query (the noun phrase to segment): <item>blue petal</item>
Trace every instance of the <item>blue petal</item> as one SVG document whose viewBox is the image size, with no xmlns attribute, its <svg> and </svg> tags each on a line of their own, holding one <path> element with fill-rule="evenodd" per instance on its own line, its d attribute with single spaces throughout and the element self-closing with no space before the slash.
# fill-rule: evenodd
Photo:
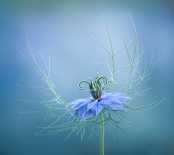
<svg viewBox="0 0 174 155">
<path fill-rule="evenodd" d="M 126 94 L 122 93 L 118 93 L 116 92 L 111 94 L 113 95 L 111 96 L 115 96 L 117 99 L 122 100 L 128 100 L 132 98 L 126 96 Z"/>
<path fill-rule="evenodd" d="M 126 111 L 126 110 L 122 105 L 116 104 L 111 104 L 106 107 L 108 110 L 121 110 Z"/>
<path fill-rule="evenodd" d="M 107 105 L 116 103 L 117 104 L 125 104 L 125 100 L 131 99 L 125 95 L 126 94 L 120 93 L 114 92 L 116 93 L 107 93 L 103 96 L 101 98 L 101 104 L 107 106 Z"/>
<path fill-rule="evenodd" d="M 90 103 L 88 103 L 87 108 L 88 110 L 94 107 L 98 101 L 99 100 L 96 100 Z"/>
<path fill-rule="evenodd" d="M 113 96 L 108 96 L 108 97 L 103 100 L 111 101 L 110 102 L 110 104 L 115 103 L 119 104 L 123 104 L 124 102 L 124 100 L 118 100 L 120 99 Z"/>
<path fill-rule="evenodd" d="M 71 106 L 72 106 L 80 103 L 86 101 L 86 99 L 77 99 L 69 103 L 67 104 Z"/>
<path fill-rule="evenodd" d="M 106 106 L 113 103 L 112 102 L 112 101 L 105 99 L 101 99 L 100 102 L 101 105 Z"/>
<path fill-rule="evenodd" d="M 92 112 L 94 111 L 90 110 L 87 112 L 86 113 L 82 118 L 81 116 L 81 120 L 87 119 L 94 116 L 96 114 Z"/>
<path fill-rule="evenodd" d="M 90 100 L 86 100 L 86 101 L 79 103 L 73 106 L 72 105 L 73 110 L 77 110 L 81 108 L 82 106 L 87 105 L 92 101 Z"/>
<path fill-rule="evenodd" d="M 77 110 L 81 107 L 89 102 L 93 101 L 92 100 L 92 97 L 84 99 L 78 99 L 73 101 L 67 104 L 71 106 L 71 108 L 75 108 L 72 110 Z"/>
<path fill-rule="evenodd" d="M 84 117 L 88 110 L 87 109 L 87 105 L 85 105 L 81 107 L 78 111 L 78 113 L 82 119 Z"/>
<path fill-rule="evenodd" d="M 101 102 L 98 102 L 92 109 L 93 112 L 97 115 L 103 110 L 104 106 L 99 103 Z"/>
</svg>

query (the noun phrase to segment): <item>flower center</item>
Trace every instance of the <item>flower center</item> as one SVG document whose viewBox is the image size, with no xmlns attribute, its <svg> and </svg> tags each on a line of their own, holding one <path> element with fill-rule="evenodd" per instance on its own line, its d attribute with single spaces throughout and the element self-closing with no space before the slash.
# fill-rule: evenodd
<svg viewBox="0 0 174 155">
<path fill-rule="evenodd" d="M 107 76 L 104 75 L 100 76 L 98 74 L 97 78 L 89 78 L 90 80 L 90 82 L 84 80 L 79 82 L 79 88 L 81 89 L 85 89 L 84 86 L 81 86 L 82 83 L 87 83 L 89 86 L 89 90 L 94 100 L 96 100 L 100 101 L 101 99 L 101 95 L 105 85 L 110 83 L 110 81 L 109 81 Z M 100 81 L 103 80 L 104 83 L 102 85 Z"/>
<path fill-rule="evenodd" d="M 97 81 L 91 81 L 89 86 L 90 92 L 94 100 L 98 99 L 98 101 L 100 101 L 103 88 L 101 85 L 100 81 L 99 80 Z"/>
</svg>

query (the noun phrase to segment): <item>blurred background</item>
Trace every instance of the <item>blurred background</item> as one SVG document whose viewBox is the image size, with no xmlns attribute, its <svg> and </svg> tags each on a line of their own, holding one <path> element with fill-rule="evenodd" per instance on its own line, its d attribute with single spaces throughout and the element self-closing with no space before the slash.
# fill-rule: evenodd
<svg viewBox="0 0 174 155">
<path fill-rule="evenodd" d="M 42 59 L 39 53 L 41 51 L 47 63 L 50 56 L 51 62 L 51 75 L 60 94 L 67 103 L 78 98 L 90 97 L 85 91 L 80 91 L 77 86 L 78 82 L 89 77 L 96 77 L 97 73 L 103 70 L 105 75 L 110 75 L 105 65 L 99 64 L 95 64 L 96 61 L 101 62 L 105 61 L 105 57 L 103 51 L 91 35 L 98 39 L 104 47 L 110 50 L 110 45 L 102 14 L 104 14 L 110 32 L 114 50 L 116 52 L 124 47 L 120 34 L 121 31 L 127 44 L 135 36 L 134 31 L 129 15 L 130 12 L 137 30 L 138 36 L 138 45 L 140 50 L 142 44 L 146 51 L 144 55 L 148 63 L 154 53 L 154 58 L 153 60 L 155 65 L 151 79 L 144 88 L 152 87 L 152 90 L 146 93 L 146 98 L 151 99 L 156 96 L 159 101 L 166 98 L 163 102 L 154 109 L 140 113 L 139 118 L 135 117 L 130 118 L 134 123 L 131 128 L 123 125 L 122 128 L 133 136 L 129 136 L 119 130 L 114 145 L 114 140 L 115 128 L 109 123 L 105 129 L 105 155 L 112 155 L 170 155 L 174 155 L 174 115 L 173 108 L 174 93 L 173 71 L 174 63 L 173 59 L 174 55 L 173 41 L 174 41 L 174 0 L 148 0 L 144 1 L 140 0 L 106 0 L 87 1 L 69 0 L 14 0 L 1 1 L 0 2 L 0 72 L 0 121 L 1 125 L 0 130 L 0 155 L 88 155 L 100 155 L 100 136 L 96 134 L 89 139 L 90 133 L 90 129 L 86 129 L 86 133 L 82 142 L 79 135 L 74 134 L 64 141 L 69 132 L 67 131 L 47 136 L 38 136 L 33 135 L 41 129 L 36 127 L 42 127 L 50 125 L 53 121 L 52 119 L 45 120 L 46 113 L 19 113 L 28 111 L 45 110 L 46 108 L 43 104 L 31 103 L 18 100 L 19 99 L 25 99 L 37 101 L 41 101 L 47 97 L 33 89 L 22 88 L 16 85 L 27 85 L 19 79 L 21 78 L 36 86 L 45 86 L 41 78 L 27 62 L 22 55 L 18 52 L 17 47 L 33 64 L 34 62 L 29 51 L 26 34 L 28 36 L 30 45 L 34 55 L 42 69 L 45 69 Z M 117 67 L 123 62 L 128 63 L 127 56 L 123 54 L 116 62 Z M 133 54 L 133 48 L 135 44 L 135 38 L 133 42 L 130 46 L 130 53 Z"/>
</svg>

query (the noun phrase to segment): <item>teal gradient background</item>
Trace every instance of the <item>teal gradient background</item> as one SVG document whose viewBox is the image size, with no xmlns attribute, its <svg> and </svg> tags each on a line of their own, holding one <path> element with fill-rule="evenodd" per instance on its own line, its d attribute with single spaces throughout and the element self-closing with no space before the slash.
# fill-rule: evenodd
<svg viewBox="0 0 174 155">
<path fill-rule="evenodd" d="M 31 0 L 13 0 L 0 1 L 0 88 L 0 121 L 1 125 L 0 130 L 0 155 L 100 155 L 100 136 L 94 135 L 89 139 L 90 133 L 90 129 L 86 129 L 86 133 L 82 143 L 79 136 L 74 134 L 64 141 L 69 132 L 65 131 L 60 133 L 48 136 L 38 136 L 33 135 L 40 130 L 38 127 L 48 126 L 54 121 L 50 119 L 45 120 L 46 113 L 29 113 L 25 114 L 19 112 L 45 110 L 45 106 L 40 104 L 24 102 L 17 99 L 27 99 L 36 101 L 48 98 L 34 90 L 20 87 L 16 85 L 27 85 L 19 79 L 21 78 L 37 86 L 44 86 L 44 84 L 39 76 L 27 62 L 18 51 L 16 47 L 34 64 L 28 48 L 26 34 L 28 35 L 31 48 L 40 66 L 44 69 L 44 65 L 38 51 L 41 51 L 45 59 L 51 58 L 51 74 L 58 90 L 67 103 L 77 98 L 82 98 L 89 97 L 89 94 L 84 91 L 80 91 L 77 86 L 78 82 L 89 77 L 95 77 L 97 73 L 103 70 L 106 75 L 109 75 L 106 66 L 93 63 L 105 61 L 104 53 L 95 40 L 91 38 L 91 35 L 98 39 L 106 48 L 110 50 L 110 45 L 102 15 L 104 13 L 108 26 L 111 35 L 114 51 L 117 51 L 124 47 L 121 39 L 120 32 L 121 32 L 127 43 L 133 38 L 135 38 L 134 31 L 128 12 L 130 12 L 137 30 L 139 49 L 142 44 L 146 51 L 144 55 L 149 63 L 153 53 L 155 66 L 153 71 L 152 78 L 146 85 L 145 88 L 153 87 L 144 97 L 151 99 L 156 96 L 159 101 L 166 98 L 160 105 L 153 109 L 139 114 L 140 118 L 129 116 L 134 123 L 131 127 L 124 126 L 121 127 L 133 136 L 129 136 L 119 130 L 114 144 L 115 128 L 109 123 L 105 129 L 105 155 L 174 155 L 174 111 L 173 113 L 174 106 L 174 81 L 174 60 L 174 1 L 170 0 L 148 0 L 144 1 L 140 0 L 86 1 L 81 1 Z M 116 61 L 116 65 L 129 62 L 124 55 Z M 130 52 L 132 52 L 134 42 L 130 47 Z"/>
</svg>

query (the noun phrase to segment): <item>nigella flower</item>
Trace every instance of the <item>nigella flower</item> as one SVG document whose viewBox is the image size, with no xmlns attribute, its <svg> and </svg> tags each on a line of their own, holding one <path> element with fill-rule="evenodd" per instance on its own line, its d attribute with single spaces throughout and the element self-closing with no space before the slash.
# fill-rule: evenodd
<svg viewBox="0 0 174 155">
<path fill-rule="evenodd" d="M 107 93 L 101 97 L 102 91 L 104 88 L 101 84 L 100 82 L 101 78 L 104 82 L 104 85 L 108 84 L 110 82 L 106 76 L 101 76 L 94 79 L 91 79 L 90 77 L 91 82 L 85 81 L 81 81 L 79 84 L 79 88 L 83 89 L 83 87 L 81 87 L 81 83 L 84 82 L 88 83 L 89 85 L 90 93 L 93 96 L 85 99 L 78 99 L 73 101 L 67 104 L 72 107 L 73 113 L 73 114 L 71 117 L 79 115 L 81 120 L 84 120 L 94 116 L 100 114 L 104 108 L 104 107 L 108 110 L 117 110 L 126 111 L 125 107 L 124 109 L 125 100 L 129 100 L 131 98 L 127 97 L 124 93 L 117 93 L 119 92 L 111 93 Z"/>
</svg>

